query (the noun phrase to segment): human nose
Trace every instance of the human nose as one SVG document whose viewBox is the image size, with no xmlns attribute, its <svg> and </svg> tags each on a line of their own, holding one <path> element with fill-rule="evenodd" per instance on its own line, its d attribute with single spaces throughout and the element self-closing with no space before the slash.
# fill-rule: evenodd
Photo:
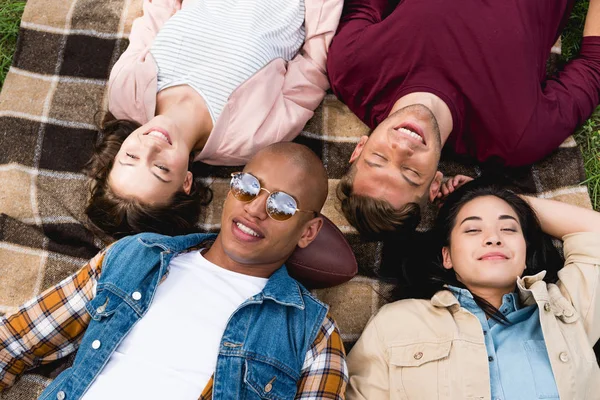
<svg viewBox="0 0 600 400">
<path fill-rule="evenodd" d="M 391 146 L 394 151 L 400 154 L 404 155 L 408 157 L 412 156 L 414 153 L 414 151 L 410 144 L 407 140 L 398 140 L 400 141 L 396 141 L 392 142 Z"/>
<path fill-rule="evenodd" d="M 502 242 L 499 236 L 496 232 L 490 232 L 485 238 L 485 246 L 501 246 Z"/>
<path fill-rule="evenodd" d="M 161 149 L 161 147 L 157 141 L 153 139 L 148 137 L 143 137 L 145 138 L 141 140 L 142 148 L 150 154 L 155 153 L 160 153 Z"/>
<path fill-rule="evenodd" d="M 266 209 L 266 201 L 269 195 L 265 190 L 261 188 L 261 190 L 256 198 L 249 202 L 244 204 L 244 209 L 249 216 L 256 219 L 260 220 L 264 220 L 267 216 Z"/>
</svg>

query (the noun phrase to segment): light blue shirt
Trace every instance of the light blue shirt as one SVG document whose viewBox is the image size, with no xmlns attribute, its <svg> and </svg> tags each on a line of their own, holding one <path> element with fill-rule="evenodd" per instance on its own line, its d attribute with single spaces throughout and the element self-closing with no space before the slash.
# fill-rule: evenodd
<svg viewBox="0 0 600 400">
<path fill-rule="evenodd" d="M 461 306 L 476 316 L 480 322 L 482 327 L 488 356 L 492 400 L 504 400 L 559 399 L 558 391 L 552 370 L 539 319 L 539 309 L 536 304 L 520 308 L 518 295 L 514 293 L 504 295 L 502 304 L 499 310 L 508 320 L 509 324 L 499 323 L 492 319 L 488 319 L 483 311 L 475 302 L 470 292 L 464 289 L 448 286 L 457 298 Z"/>
</svg>

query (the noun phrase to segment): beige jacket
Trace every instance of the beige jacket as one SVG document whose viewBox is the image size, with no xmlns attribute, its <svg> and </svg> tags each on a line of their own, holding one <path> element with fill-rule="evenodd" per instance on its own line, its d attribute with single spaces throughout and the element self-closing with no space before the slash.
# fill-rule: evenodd
<svg viewBox="0 0 600 400">
<path fill-rule="evenodd" d="M 326 61 L 328 49 L 337 28 L 343 6 L 343 0 L 305 0 L 305 42 L 299 53 L 289 63 L 282 59 L 275 59 L 258 71 L 231 94 L 202 151 L 197 155 L 196 160 L 215 165 L 242 165 L 260 149 L 273 143 L 292 140 L 298 135 L 322 100 L 329 85 L 326 73 Z M 191 6 L 195 0 L 143 0 L 143 16 L 134 21 L 129 39 L 129 46 L 116 63 L 111 71 L 108 86 L 109 110 L 116 118 L 133 120 L 144 125 L 155 115 L 157 89 L 157 66 L 149 51 L 156 35 L 166 21 L 180 9 Z"/>
<path fill-rule="evenodd" d="M 350 377 L 347 399 L 424 399 L 488 400 L 491 396 L 487 353 L 481 324 L 475 316 L 461 307 L 451 291 L 441 290 L 430 301 L 412 299 L 400 301 L 384 306 L 368 325 L 347 359 Z M 521 302 L 525 305 L 537 304 L 540 310 L 540 322 L 561 400 L 600 399 L 600 372 L 592 347 L 600 336 L 600 233 L 577 233 L 564 236 L 565 267 L 559 272 L 560 281 L 556 284 L 546 284 L 542 279 L 546 272 L 518 279 L 517 284 Z"/>
</svg>

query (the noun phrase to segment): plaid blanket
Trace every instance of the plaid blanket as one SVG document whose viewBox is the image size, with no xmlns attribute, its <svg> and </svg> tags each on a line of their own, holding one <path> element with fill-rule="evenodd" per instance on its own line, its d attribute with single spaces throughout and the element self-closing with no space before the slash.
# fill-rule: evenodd
<svg viewBox="0 0 600 400">
<path fill-rule="evenodd" d="M 98 138 L 96 127 L 106 108 L 105 84 L 111 67 L 127 46 L 127 36 L 134 18 L 141 14 L 141 0 L 29 0 L 24 12 L 16 54 L 0 96 L 0 247 L 0 314 L 8 312 L 73 272 L 104 245 L 85 228 L 83 211 L 86 198 L 86 179 L 81 170 Z M 367 321 L 387 300 L 390 284 L 376 277 L 388 258 L 382 243 L 361 243 L 356 232 L 347 223 L 336 207 L 335 186 L 346 169 L 349 157 L 360 136 L 369 130 L 330 93 L 296 141 L 307 145 L 321 157 L 328 171 L 330 192 L 323 212 L 345 233 L 355 252 L 359 263 L 359 275 L 344 285 L 314 292 L 329 305 L 348 347 L 357 340 Z M 571 137 L 549 158 L 533 166 L 500 173 L 513 183 L 541 197 L 552 198 L 587 207 L 590 203 L 586 187 L 578 184 L 585 179 L 581 155 Z M 238 168 L 222 168 L 196 164 L 193 173 L 210 181 L 215 197 L 199 226 L 204 231 L 218 231 L 222 201 L 227 193 L 229 173 Z M 34 399 L 65 364 L 60 363 L 43 367 L 23 378 L 0 398 Z M 460 173 L 476 176 L 487 173 L 487 169 L 444 155 L 441 170 L 448 175 Z M 427 210 L 421 229 L 425 229 L 431 224 L 432 210 Z M 395 250 L 402 248 L 401 243 L 395 243 Z"/>
</svg>

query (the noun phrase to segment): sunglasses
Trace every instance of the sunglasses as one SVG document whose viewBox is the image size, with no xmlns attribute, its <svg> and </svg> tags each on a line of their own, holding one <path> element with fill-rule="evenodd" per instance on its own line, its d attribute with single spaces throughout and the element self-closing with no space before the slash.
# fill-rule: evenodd
<svg viewBox="0 0 600 400">
<path fill-rule="evenodd" d="M 232 178 L 230 184 L 230 190 L 233 196 L 238 200 L 247 203 L 252 201 L 258 197 L 262 189 L 269 194 L 266 203 L 266 211 L 269 217 L 277 221 L 285 221 L 291 218 L 297 212 L 313 213 L 316 218 L 319 212 L 302 210 L 297 208 L 297 202 L 293 196 L 281 191 L 276 191 L 272 192 L 262 187 L 258 179 L 250 173 L 241 172 L 231 173 Z"/>
</svg>

